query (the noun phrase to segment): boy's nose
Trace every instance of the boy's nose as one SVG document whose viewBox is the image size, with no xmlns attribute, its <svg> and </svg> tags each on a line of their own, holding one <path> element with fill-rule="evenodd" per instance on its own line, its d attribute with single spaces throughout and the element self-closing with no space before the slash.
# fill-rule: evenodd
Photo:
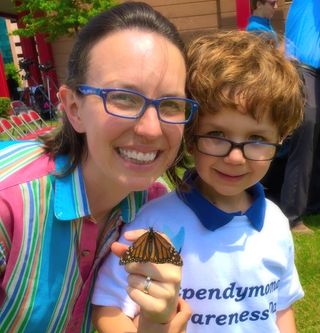
<svg viewBox="0 0 320 333">
<path fill-rule="evenodd" d="M 241 148 L 235 147 L 230 152 L 225 158 L 229 163 L 240 164 L 244 163 L 246 160 L 246 159 Z"/>
</svg>

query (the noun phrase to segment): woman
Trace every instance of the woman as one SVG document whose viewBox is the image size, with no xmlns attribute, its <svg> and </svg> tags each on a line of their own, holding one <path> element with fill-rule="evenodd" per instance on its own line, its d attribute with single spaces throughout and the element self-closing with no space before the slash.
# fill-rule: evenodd
<svg viewBox="0 0 320 333">
<path fill-rule="evenodd" d="M 36 142 L 18 143 L 2 143 L 0 153 L 1 162 L 0 177 L 0 258 L 1 268 L 0 321 L 6 332 L 91 332 L 91 315 L 90 296 L 95 275 L 101 261 L 108 253 L 112 242 L 117 239 L 121 225 L 132 220 L 136 212 L 147 199 L 147 192 L 143 192 L 168 168 L 173 165 L 180 146 L 184 123 L 189 122 L 198 105 L 185 97 L 186 70 L 183 44 L 174 26 L 165 18 L 145 3 L 124 3 L 92 19 L 80 32 L 70 56 L 67 83 L 58 90 L 62 107 L 65 111 L 64 122 L 60 131 L 43 140 L 43 145 Z M 146 264 L 127 267 L 137 282 L 130 287 L 141 291 L 149 269 L 159 271 L 158 282 L 163 288 L 157 298 L 141 297 L 140 304 L 143 315 L 140 322 L 139 332 L 177 332 L 188 316 L 188 311 L 176 314 L 181 270 L 175 266 L 165 271 L 161 265 Z M 170 310 L 164 318 L 161 310 L 164 306 Z M 157 189 L 153 188 L 149 195 L 157 196 Z M 150 303 L 154 304 L 151 311 L 148 307 Z"/>
</svg>

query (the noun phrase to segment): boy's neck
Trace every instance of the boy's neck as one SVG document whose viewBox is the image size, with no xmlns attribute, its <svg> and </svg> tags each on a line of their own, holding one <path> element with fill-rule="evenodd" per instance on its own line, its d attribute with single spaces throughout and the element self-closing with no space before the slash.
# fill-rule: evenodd
<svg viewBox="0 0 320 333">
<path fill-rule="evenodd" d="M 231 213 L 240 211 L 244 213 L 251 207 L 253 201 L 253 197 L 246 191 L 244 191 L 235 196 L 222 196 L 220 195 L 212 189 L 208 190 L 203 184 L 199 177 L 195 183 L 196 187 L 203 196 L 211 203 L 216 207 L 223 211 L 227 213 Z"/>
</svg>

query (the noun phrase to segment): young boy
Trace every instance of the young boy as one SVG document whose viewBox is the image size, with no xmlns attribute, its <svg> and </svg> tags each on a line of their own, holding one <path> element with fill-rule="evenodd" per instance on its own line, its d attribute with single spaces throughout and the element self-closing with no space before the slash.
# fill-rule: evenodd
<svg viewBox="0 0 320 333">
<path fill-rule="evenodd" d="M 134 223 L 124 230 L 151 227 L 155 230 L 166 233 L 182 256 L 184 262 L 180 295 L 191 305 L 192 315 L 187 328 L 188 333 L 217 333 L 240 332 L 244 333 L 271 332 L 291 333 L 296 332 L 292 303 L 304 296 L 294 263 L 294 246 L 287 219 L 274 203 L 265 198 L 263 188 L 259 182 L 266 173 L 283 139 L 301 123 L 303 103 L 302 84 L 294 67 L 277 49 L 258 37 L 246 32 L 234 31 L 230 32 L 218 32 L 214 35 L 201 37 L 190 44 L 188 56 L 189 66 L 188 87 L 192 95 L 200 104 L 199 116 L 191 127 L 185 129 L 185 138 L 189 152 L 193 155 L 195 168 L 187 171 L 183 183 L 173 192 L 145 206 Z M 116 256 L 110 256 L 100 270 L 93 297 L 93 303 L 102 306 L 96 308 L 97 322 L 104 322 L 107 329 L 100 332 L 125 332 L 114 321 L 109 325 L 113 311 L 122 311 L 122 320 L 132 320 L 140 311 L 127 293 L 126 273 Z M 136 298 L 145 292 L 154 297 L 162 286 L 150 273 L 151 280 L 136 282 Z"/>
</svg>

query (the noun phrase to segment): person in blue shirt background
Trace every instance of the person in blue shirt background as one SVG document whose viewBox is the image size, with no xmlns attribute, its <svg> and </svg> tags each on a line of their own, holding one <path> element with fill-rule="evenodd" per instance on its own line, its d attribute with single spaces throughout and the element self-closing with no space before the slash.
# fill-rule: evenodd
<svg viewBox="0 0 320 333">
<path fill-rule="evenodd" d="M 312 233 L 312 230 L 305 226 L 301 217 L 306 214 L 320 213 L 320 202 L 319 198 L 320 190 L 320 151 L 319 138 L 320 128 L 319 123 L 320 101 L 320 4 L 319 0 L 293 0 L 286 19 L 285 36 L 285 48 L 287 56 L 296 62 L 298 68 L 304 80 L 306 100 L 304 112 L 304 120 L 302 124 L 293 134 L 288 143 L 287 161 L 284 171 L 282 186 L 277 190 L 276 187 L 280 187 L 276 183 L 275 178 L 279 179 L 279 176 L 274 177 L 274 173 L 277 174 L 280 172 L 278 168 L 279 162 L 275 160 L 275 164 L 271 167 L 272 177 L 269 173 L 269 180 L 264 183 L 272 191 L 279 191 L 277 195 L 279 199 L 278 203 L 289 219 L 292 230 L 296 232 L 308 233 Z"/>
<path fill-rule="evenodd" d="M 259 34 L 263 34 L 274 40 L 278 43 L 277 35 L 271 24 L 271 19 L 273 16 L 278 5 L 277 0 L 251 0 L 250 3 L 251 10 L 251 14 L 248 24 L 246 28 L 247 31 Z"/>
</svg>

